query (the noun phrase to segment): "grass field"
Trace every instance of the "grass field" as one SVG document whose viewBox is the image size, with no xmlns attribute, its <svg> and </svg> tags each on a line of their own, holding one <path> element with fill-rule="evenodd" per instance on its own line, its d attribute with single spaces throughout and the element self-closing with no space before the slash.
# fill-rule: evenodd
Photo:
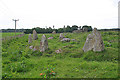
<svg viewBox="0 0 120 80">
<path fill-rule="evenodd" d="M 39 78 L 48 77 L 48 76 L 52 78 L 118 78 L 118 32 L 113 31 L 109 31 L 107 32 L 101 32 L 103 41 L 105 45 L 105 50 L 101 52 L 92 52 L 94 51 L 83 52 L 83 50 L 82 49 L 86 40 L 87 36 L 90 32 L 76 34 L 71 33 L 67 33 L 65 37 L 67 37 L 71 39 L 75 39 L 78 41 L 74 42 L 73 41 L 69 42 L 60 42 L 59 38 L 59 34 L 45 34 L 47 38 L 52 36 L 54 37 L 53 39 L 49 39 L 48 42 L 49 49 L 43 53 L 38 51 L 33 51 L 30 49 L 29 48 L 30 45 L 39 46 L 40 46 L 40 42 L 42 34 L 38 34 L 38 40 L 34 40 L 33 43 L 29 44 L 28 43 L 28 34 L 25 34 L 25 36 L 11 40 L 7 40 L 2 42 L 2 77 L 5 78 Z M 57 54 L 55 51 L 55 50 L 62 49 L 62 53 Z M 52 73 L 51 75 L 48 73 Z"/>
<path fill-rule="evenodd" d="M 4 38 L 5 37 L 15 36 L 15 33 L 13 32 L 10 32 L 6 33 L 0 33 L 0 37 Z M 16 35 L 23 34 L 21 32 L 17 32 Z"/>
</svg>

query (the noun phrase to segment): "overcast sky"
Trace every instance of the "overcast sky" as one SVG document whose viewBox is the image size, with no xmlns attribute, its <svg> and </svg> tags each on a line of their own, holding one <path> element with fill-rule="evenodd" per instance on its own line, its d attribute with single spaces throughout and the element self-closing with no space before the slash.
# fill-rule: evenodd
<svg viewBox="0 0 120 80">
<path fill-rule="evenodd" d="M 118 26 L 118 1 L 120 1 L 120 0 L 0 0 L 0 29 L 14 28 L 14 21 L 11 20 L 14 19 L 19 19 L 19 21 L 17 21 L 17 29 L 24 28 L 24 29 L 29 28 L 39 27 L 43 28 L 50 27 L 55 26 L 55 28 L 62 28 L 65 24 L 65 26 L 70 25 L 70 26 L 75 25 L 81 26 L 86 25 L 92 26 L 93 28 L 96 27 L 99 29 L 110 28 L 117 28 Z"/>
</svg>

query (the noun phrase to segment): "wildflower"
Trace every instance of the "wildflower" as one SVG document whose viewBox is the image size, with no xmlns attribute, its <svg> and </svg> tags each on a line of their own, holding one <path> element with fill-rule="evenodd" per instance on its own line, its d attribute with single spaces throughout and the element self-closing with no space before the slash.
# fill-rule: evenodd
<svg viewBox="0 0 120 80">
<path fill-rule="evenodd" d="M 53 70 L 52 73 L 55 73 Z"/>
<path fill-rule="evenodd" d="M 43 75 L 41 72 L 40 75 Z"/>
</svg>

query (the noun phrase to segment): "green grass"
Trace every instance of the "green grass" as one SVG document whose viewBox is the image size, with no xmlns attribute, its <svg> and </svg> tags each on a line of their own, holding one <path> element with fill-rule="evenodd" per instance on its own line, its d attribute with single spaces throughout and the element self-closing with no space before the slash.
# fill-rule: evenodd
<svg viewBox="0 0 120 80">
<path fill-rule="evenodd" d="M 33 43 L 29 44 L 28 43 L 28 34 L 20 38 L 18 38 L 11 40 L 7 40 L 2 42 L 2 76 L 8 78 L 41 78 L 43 77 L 39 75 L 47 69 L 45 67 L 49 66 L 47 65 L 52 65 L 55 69 L 54 71 L 56 75 L 54 76 L 57 78 L 117 78 L 118 76 L 118 32 L 114 32 L 108 31 L 110 32 L 101 32 L 102 37 L 105 45 L 105 50 L 101 52 L 92 52 L 94 51 L 83 52 L 83 50 L 82 49 L 86 40 L 87 35 L 92 32 L 75 34 L 71 33 L 66 33 L 68 34 L 64 37 L 67 37 L 71 39 L 75 39 L 78 41 L 76 42 L 60 42 L 59 38 L 59 34 L 51 35 L 53 34 L 45 34 L 47 38 L 52 36 L 55 38 L 48 40 L 49 49 L 43 53 L 38 51 L 33 51 L 29 49 L 29 46 L 32 45 L 36 46 L 40 46 L 40 42 L 42 35 L 43 34 L 39 34 L 38 36 L 38 40 L 33 41 Z M 55 53 L 55 50 L 59 50 L 57 49 L 62 49 L 62 53 L 59 54 Z M 52 76 L 51 76 L 52 78 L 54 77 Z M 63 47 L 66 46 L 68 47 Z"/>
<path fill-rule="evenodd" d="M 3 38 L 13 36 L 16 34 L 13 32 L 9 32 L 7 33 L 0 33 L 1 37 Z M 16 35 L 23 34 L 21 32 L 17 32 Z"/>
<path fill-rule="evenodd" d="M 2 78 L 2 55 L 0 54 L 0 80 Z M 1 51 L 0 52 L 1 53 Z M 0 49 L 1 50 L 1 49 Z"/>
</svg>

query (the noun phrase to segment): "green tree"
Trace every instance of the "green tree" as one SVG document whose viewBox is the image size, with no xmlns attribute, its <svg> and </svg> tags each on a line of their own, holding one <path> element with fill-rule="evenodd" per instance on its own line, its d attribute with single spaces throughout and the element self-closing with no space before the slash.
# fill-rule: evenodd
<svg viewBox="0 0 120 80">
<path fill-rule="evenodd" d="M 57 32 L 59 33 L 63 33 L 64 31 L 64 29 L 63 28 L 59 28 Z"/>
<path fill-rule="evenodd" d="M 88 30 L 88 31 L 92 31 L 92 27 L 90 26 L 84 25 L 82 28 L 82 30 L 85 28 L 89 29 Z"/>
<path fill-rule="evenodd" d="M 78 26 L 77 25 L 73 25 L 71 29 L 73 30 L 71 31 L 78 30 Z"/>
<path fill-rule="evenodd" d="M 64 32 L 66 32 L 66 29 L 64 24 L 63 30 L 64 28 Z"/>
<path fill-rule="evenodd" d="M 72 30 L 70 26 L 68 25 L 67 24 L 66 32 L 72 32 Z"/>
</svg>

